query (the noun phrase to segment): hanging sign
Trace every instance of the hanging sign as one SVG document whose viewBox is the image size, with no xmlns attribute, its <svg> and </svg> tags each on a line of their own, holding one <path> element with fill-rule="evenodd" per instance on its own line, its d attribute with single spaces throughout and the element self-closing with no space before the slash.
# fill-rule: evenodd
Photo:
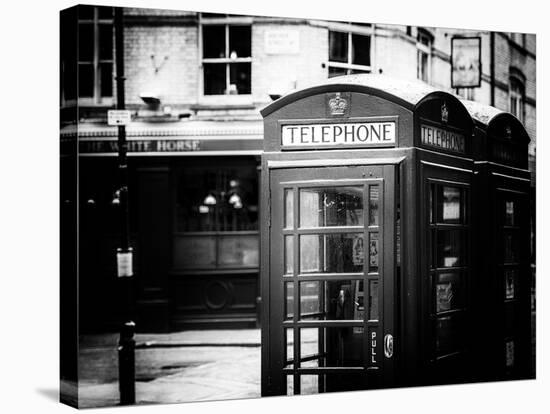
<svg viewBox="0 0 550 414">
<path fill-rule="evenodd" d="M 481 84 L 481 37 L 453 37 L 451 41 L 451 82 L 452 88 L 466 88 L 479 87 Z"/>
</svg>

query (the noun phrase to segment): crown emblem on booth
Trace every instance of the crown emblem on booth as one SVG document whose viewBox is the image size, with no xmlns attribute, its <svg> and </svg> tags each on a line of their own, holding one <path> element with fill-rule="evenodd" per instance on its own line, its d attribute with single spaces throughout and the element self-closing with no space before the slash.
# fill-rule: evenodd
<svg viewBox="0 0 550 414">
<path fill-rule="evenodd" d="M 443 123 L 447 123 L 448 121 L 448 117 L 449 113 L 445 102 L 444 102 L 441 108 L 441 120 Z"/>
<path fill-rule="evenodd" d="M 328 103 L 330 108 L 331 115 L 344 115 L 345 112 L 348 106 L 347 100 L 341 97 L 341 94 L 338 92 L 335 97 L 331 98 Z"/>
</svg>

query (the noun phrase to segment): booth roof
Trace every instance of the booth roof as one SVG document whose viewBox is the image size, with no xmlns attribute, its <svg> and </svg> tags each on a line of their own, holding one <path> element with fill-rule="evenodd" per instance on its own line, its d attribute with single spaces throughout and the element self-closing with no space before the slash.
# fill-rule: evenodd
<svg viewBox="0 0 550 414">
<path fill-rule="evenodd" d="M 330 78 L 326 84 L 352 84 L 380 90 L 404 100 L 414 106 L 427 95 L 438 90 L 428 84 L 418 80 L 413 80 L 397 78 L 385 75 L 371 74 L 356 74 L 352 75 Z"/>
<path fill-rule="evenodd" d="M 473 119 L 487 125 L 498 115 L 505 112 L 494 107 L 477 102 L 459 98 L 462 103 L 466 108 L 470 114 Z"/>
</svg>

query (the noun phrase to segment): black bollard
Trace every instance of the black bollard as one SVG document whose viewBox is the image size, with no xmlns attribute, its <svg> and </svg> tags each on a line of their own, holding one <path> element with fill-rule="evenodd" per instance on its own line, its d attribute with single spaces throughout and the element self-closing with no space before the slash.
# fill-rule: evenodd
<svg viewBox="0 0 550 414">
<path fill-rule="evenodd" d="M 135 404 L 135 342 L 134 338 L 135 328 L 135 324 L 133 321 L 129 321 L 124 324 L 122 329 L 118 347 L 119 367 L 119 381 L 120 405 L 128 405 Z"/>
</svg>

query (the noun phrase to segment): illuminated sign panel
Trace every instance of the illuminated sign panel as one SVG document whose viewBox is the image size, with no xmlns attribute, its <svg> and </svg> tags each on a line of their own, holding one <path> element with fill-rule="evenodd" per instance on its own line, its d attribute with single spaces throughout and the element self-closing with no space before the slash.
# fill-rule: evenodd
<svg viewBox="0 0 550 414">
<path fill-rule="evenodd" d="M 378 122 L 335 123 L 313 124 L 283 125 L 281 133 L 282 146 L 288 148 L 307 148 L 344 147 L 393 146 L 396 142 L 396 121 Z"/>
<path fill-rule="evenodd" d="M 466 152 L 464 135 L 455 132 L 424 124 L 421 124 L 421 142 L 423 145 L 445 150 L 463 154 Z"/>
</svg>

